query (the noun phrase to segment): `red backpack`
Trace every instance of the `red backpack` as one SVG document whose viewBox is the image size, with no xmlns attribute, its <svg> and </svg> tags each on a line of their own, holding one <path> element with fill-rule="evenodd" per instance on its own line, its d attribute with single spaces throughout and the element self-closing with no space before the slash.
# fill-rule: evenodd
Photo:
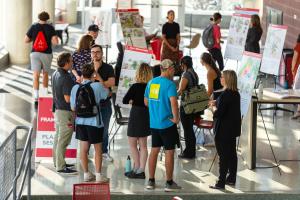
<svg viewBox="0 0 300 200">
<path fill-rule="evenodd" d="M 46 40 L 44 30 L 43 32 L 43 28 L 42 26 L 42 30 L 39 31 L 33 45 L 33 50 L 36 52 L 44 52 L 47 48 L 48 50 L 48 45 Z"/>
</svg>

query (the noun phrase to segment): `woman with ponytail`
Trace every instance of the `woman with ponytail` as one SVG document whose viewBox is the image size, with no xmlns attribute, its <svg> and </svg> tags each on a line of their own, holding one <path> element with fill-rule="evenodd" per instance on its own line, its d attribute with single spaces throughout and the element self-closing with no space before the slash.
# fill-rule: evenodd
<svg viewBox="0 0 300 200">
<path fill-rule="evenodd" d="M 201 55 L 201 59 L 200 61 L 203 66 L 207 69 L 207 92 L 209 96 L 211 96 L 213 92 L 222 88 L 221 81 L 220 83 L 221 74 L 220 70 L 217 67 L 214 59 L 213 59 L 212 55 L 206 52 L 205 52 Z"/>
<path fill-rule="evenodd" d="M 210 19 L 212 22 L 213 26 L 213 30 L 214 44 L 213 48 L 207 50 L 211 53 L 211 54 L 214 59 L 215 60 L 217 61 L 219 69 L 221 72 L 224 68 L 224 65 L 222 53 L 221 48 L 221 33 L 219 24 L 221 23 L 222 16 L 221 14 L 217 12 L 218 13 L 214 13 L 212 17 Z"/>
</svg>

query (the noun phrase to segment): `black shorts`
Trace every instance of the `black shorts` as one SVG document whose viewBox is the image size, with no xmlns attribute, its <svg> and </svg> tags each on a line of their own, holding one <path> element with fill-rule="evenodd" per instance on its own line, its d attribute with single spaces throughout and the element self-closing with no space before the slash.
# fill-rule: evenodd
<svg viewBox="0 0 300 200">
<path fill-rule="evenodd" d="M 152 139 L 152 148 L 164 146 L 165 150 L 172 150 L 176 148 L 176 144 L 177 145 L 179 146 L 180 142 L 179 141 L 179 136 L 176 123 L 170 127 L 165 129 L 151 129 Z"/>
<path fill-rule="evenodd" d="M 95 144 L 104 142 L 103 141 L 103 132 L 104 128 L 99 128 L 94 126 L 82 125 L 76 125 L 76 139 L 80 140 L 81 141 L 87 141 L 91 144 Z"/>
</svg>

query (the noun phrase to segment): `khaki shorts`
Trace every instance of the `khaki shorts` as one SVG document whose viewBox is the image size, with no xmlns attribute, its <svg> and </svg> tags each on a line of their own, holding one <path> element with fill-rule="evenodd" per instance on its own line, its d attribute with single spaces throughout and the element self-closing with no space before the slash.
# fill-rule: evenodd
<svg viewBox="0 0 300 200">
<path fill-rule="evenodd" d="M 32 71 L 36 71 L 41 72 L 39 71 L 43 70 L 43 72 L 50 72 L 51 65 L 53 56 L 52 54 L 49 54 L 37 52 L 33 52 L 30 54 L 31 64 L 31 69 Z"/>
</svg>

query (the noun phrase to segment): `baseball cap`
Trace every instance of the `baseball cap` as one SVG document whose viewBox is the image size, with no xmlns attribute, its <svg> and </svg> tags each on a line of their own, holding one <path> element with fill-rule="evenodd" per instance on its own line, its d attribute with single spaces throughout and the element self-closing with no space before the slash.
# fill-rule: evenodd
<svg viewBox="0 0 300 200">
<path fill-rule="evenodd" d="M 165 59 L 160 63 L 162 64 L 160 64 L 162 68 L 166 69 L 172 66 L 174 66 L 174 63 L 169 59 Z"/>
<path fill-rule="evenodd" d="M 98 32 L 99 31 L 99 27 L 97 25 L 93 24 L 88 27 L 88 31 Z"/>
</svg>

